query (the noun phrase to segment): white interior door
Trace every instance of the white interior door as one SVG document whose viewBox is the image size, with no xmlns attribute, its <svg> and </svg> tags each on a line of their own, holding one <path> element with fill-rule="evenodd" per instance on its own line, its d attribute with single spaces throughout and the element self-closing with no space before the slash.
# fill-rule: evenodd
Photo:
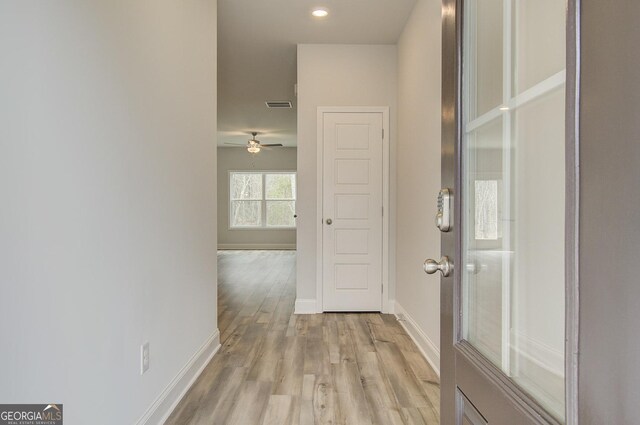
<svg viewBox="0 0 640 425">
<path fill-rule="evenodd" d="M 322 114 L 323 172 L 322 262 L 323 290 L 323 311 L 382 311 L 383 221 L 383 112 L 326 112 Z"/>
</svg>

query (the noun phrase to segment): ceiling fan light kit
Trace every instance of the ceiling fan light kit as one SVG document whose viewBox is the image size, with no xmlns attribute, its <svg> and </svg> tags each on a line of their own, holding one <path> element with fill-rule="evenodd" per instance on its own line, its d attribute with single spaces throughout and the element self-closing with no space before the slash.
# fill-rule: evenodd
<svg viewBox="0 0 640 425">
<path fill-rule="evenodd" d="M 256 140 L 257 132 L 252 132 L 252 139 L 249 140 L 247 146 L 247 150 L 249 153 L 256 154 L 260 152 L 261 148 L 260 142 Z"/>
</svg>

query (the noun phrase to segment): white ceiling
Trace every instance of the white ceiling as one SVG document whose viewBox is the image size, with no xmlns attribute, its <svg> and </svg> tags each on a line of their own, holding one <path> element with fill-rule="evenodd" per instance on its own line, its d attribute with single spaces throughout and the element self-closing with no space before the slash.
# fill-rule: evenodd
<svg viewBox="0 0 640 425">
<path fill-rule="evenodd" d="M 369 44 L 395 44 L 414 5 L 415 0 L 218 0 L 218 144 L 223 146 L 225 142 L 245 144 L 252 130 L 260 133 L 258 139 L 265 143 L 282 143 L 286 146 L 296 146 L 296 101 L 294 91 L 296 79 L 296 44 L 303 43 Z M 264 102 L 268 100 L 292 100 L 294 109 L 267 109 Z M 312 17 L 310 12 L 316 7 L 323 7 L 329 10 L 329 16 L 321 19 Z"/>
</svg>

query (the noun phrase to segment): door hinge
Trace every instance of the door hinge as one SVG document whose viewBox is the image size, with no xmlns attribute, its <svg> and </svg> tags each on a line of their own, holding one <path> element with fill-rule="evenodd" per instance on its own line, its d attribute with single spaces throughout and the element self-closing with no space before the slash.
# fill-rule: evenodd
<svg viewBox="0 0 640 425">
<path fill-rule="evenodd" d="M 384 287 L 382 283 L 381 286 L 381 294 L 384 294 Z"/>
<path fill-rule="evenodd" d="M 384 218 L 384 206 L 382 206 L 381 209 L 381 213 Z"/>
<path fill-rule="evenodd" d="M 385 132 L 384 127 L 382 130 L 382 138 L 384 141 Z"/>
</svg>

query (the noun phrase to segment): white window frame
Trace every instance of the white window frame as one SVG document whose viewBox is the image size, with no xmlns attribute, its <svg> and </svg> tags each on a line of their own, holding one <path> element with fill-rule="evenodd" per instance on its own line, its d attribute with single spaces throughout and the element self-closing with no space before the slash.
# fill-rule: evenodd
<svg viewBox="0 0 640 425">
<path fill-rule="evenodd" d="M 295 188 L 297 189 L 297 172 L 294 170 L 228 170 L 228 230 L 295 230 L 297 226 L 294 218 L 294 226 L 273 226 L 267 225 L 267 201 L 292 201 L 297 204 L 297 194 L 294 189 L 293 198 L 279 199 L 266 199 L 266 175 L 293 174 L 296 180 Z M 262 188 L 261 199 L 248 199 L 245 201 L 257 201 L 261 202 L 261 224 L 258 226 L 234 226 L 232 223 L 232 206 L 234 201 L 239 201 L 241 200 L 231 198 L 232 192 L 231 184 L 233 174 L 254 174 L 261 175 L 262 183 Z"/>
</svg>

